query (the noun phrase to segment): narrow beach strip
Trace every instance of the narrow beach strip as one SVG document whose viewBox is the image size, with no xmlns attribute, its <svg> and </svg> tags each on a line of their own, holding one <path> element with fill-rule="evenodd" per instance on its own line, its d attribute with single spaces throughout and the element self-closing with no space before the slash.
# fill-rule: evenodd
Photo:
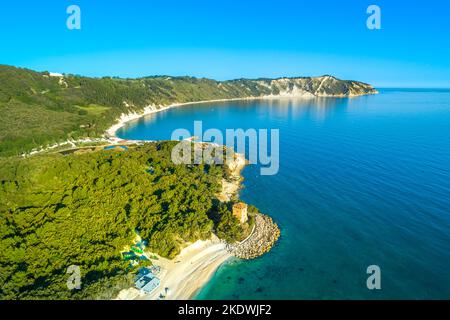
<svg viewBox="0 0 450 320">
<path fill-rule="evenodd" d="M 224 242 L 220 241 L 215 235 L 209 240 L 204 241 L 199 240 L 183 249 L 175 259 L 171 260 L 160 257 L 153 262 L 161 268 L 161 273 L 157 276 L 160 280 L 160 285 L 154 291 L 149 294 L 142 294 L 137 289 L 133 288 L 122 290 L 117 299 L 126 300 L 155 300 L 159 299 L 172 300 L 185 300 L 194 298 L 196 293 L 209 281 L 220 265 L 232 257 Z"/>
</svg>

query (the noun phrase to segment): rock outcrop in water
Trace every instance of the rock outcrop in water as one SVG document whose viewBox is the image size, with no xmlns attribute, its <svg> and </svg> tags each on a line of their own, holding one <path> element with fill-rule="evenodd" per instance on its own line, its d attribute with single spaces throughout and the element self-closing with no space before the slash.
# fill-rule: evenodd
<svg viewBox="0 0 450 320">
<path fill-rule="evenodd" d="M 258 257 L 269 251 L 277 241 L 280 235 L 280 231 L 276 223 L 268 216 L 259 213 L 255 215 L 255 226 L 250 236 L 243 241 L 237 244 L 232 244 L 228 245 L 228 249 L 232 255 L 242 259 L 253 259 Z"/>
<path fill-rule="evenodd" d="M 239 243 L 227 244 L 227 248 L 230 253 L 236 257 L 243 259 L 253 259 L 258 257 L 269 251 L 274 246 L 280 235 L 280 231 L 278 225 L 268 216 L 257 212 L 254 216 L 254 225 L 248 237 Z M 242 179 L 241 172 L 246 164 L 246 160 L 243 154 L 234 153 L 234 161 L 228 162 L 227 165 L 230 171 L 229 179 L 223 179 L 222 184 L 222 190 L 217 196 L 220 202 L 238 201 L 238 192 L 241 186 Z"/>
</svg>

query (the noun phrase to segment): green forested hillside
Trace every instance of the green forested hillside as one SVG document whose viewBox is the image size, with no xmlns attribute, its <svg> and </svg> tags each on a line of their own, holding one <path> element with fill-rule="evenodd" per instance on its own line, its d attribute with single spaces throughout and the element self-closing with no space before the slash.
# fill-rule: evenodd
<svg viewBox="0 0 450 320">
<path fill-rule="evenodd" d="M 50 77 L 48 73 L 38 73 L 33 71 L 4 66 L 0 66 L 0 156 L 18 154 L 46 144 L 62 141 L 69 138 L 90 137 L 99 137 L 121 114 L 140 110 L 148 105 L 162 105 L 177 102 L 193 101 L 215 97 L 221 98 L 227 96 L 217 88 L 216 82 L 209 80 L 186 78 L 178 78 L 171 80 L 167 78 L 149 78 L 134 80 L 129 80 L 106 78 L 98 79 L 74 76 L 56 77 Z"/>
<path fill-rule="evenodd" d="M 172 77 L 164 76 L 133 79 L 105 78 L 92 78 L 69 75 L 62 77 L 50 76 L 49 72 L 39 72 L 0 65 L 0 156 L 16 155 L 40 146 L 73 138 L 101 136 L 108 127 L 123 113 L 142 110 L 145 106 L 152 105 L 159 106 L 177 103 L 216 99 L 254 97 L 284 93 L 295 94 L 298 90 L 316 95 L 348 95 L 367 94 L 377 92 L 370 86 L 356 81 L 344 81 L 328 76 L 313 78 L 294 78 L 249 80 L 243 79 L 219 82 L 214 80 L 185 77 Z"/>
<path fill-rule="evenodd" d="M 229 174 L 223 166 L 198 165 L 194 166 L 174 165 L 171 159 L 172 142 L 148 143 L 125 151 L 101 151 L 77 155 L 50 154 L 23 158 L 0 158 L 0 299 L 54 298 L 59 299 L 103 297 L 105 291 L 112 295 L 114 290 L 106 288 L 127 284 L 130 278 L 126 276 L 128 264 L 121 259 L 120 251 L 127 245 L 131 244 L 136 232 L 149 241 L 149 250 L 172 259 L 179 251 L 181 245 L 187 241 L 209 238 L 215 225 L 220 225 L 220 234 L 227 238 L 235 236 L 237 219 L 229 220 L 229 212 L 221 206 L 220 211 L 215 203 L 216 194 L 220 188 L 220 180 Z M 82 291 L 69 291 L 66 286 L 67 277 L 66 270 L 71 264 L 80 266 L 82 274 Z M 222 214 L 227 220 L 221 221 Z M 227 230 L 234 232 L 228 235 Z"/>
</svg>

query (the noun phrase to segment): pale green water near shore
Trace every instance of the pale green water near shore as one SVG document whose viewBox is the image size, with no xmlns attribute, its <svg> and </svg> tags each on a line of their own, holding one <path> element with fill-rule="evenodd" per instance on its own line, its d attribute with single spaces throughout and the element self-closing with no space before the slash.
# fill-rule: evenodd
<svg viewBox="0 0 450 320">
<path fill-rule="evenodd" d="M 278 100 L 237 101 L 187 106 L 164 111 L 129 124 L 117 132 L 120 137 L 131 139 L 168 139 L 175 128 L 186 128 L 192 131 L 194 120 L 203 120 L 203 128 L 280 128 L 280 172 L 274 176 L 260 176 L 258 166 L 248 166 L 243 172 L 245 180 L 241 198 L 271 215 L 281 228 L 281 239 L 269 254 L 252 261 L 241 261 L 234 259 L 221 266 L 213 278 L 197 295 L 197 299 L 391 299 L 420 298 L 433 299 L 450 298 L 450 179 L 450 90 L 382 90 L 380 95 L 348 99 Z M 369 291 L 366 287 L 366 267 L 372 264 L 380 265 L 382 272 L 382 291 Z"/>
</svg>

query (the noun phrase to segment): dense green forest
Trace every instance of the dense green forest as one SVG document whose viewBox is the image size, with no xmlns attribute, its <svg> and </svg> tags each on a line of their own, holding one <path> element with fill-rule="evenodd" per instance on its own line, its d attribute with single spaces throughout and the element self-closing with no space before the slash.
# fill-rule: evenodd
<svg viewBox="0 0 450 320">
<path fill-rule="evenodd" d="M 131 279 L 127 261 L 123 261 L 120 252 L 126 245 L 130 245 L 137 232 L 148 241 L 148 250 L 173 259 L 185 242 L 208 238 L 216 228 L 221 237 L 232 240 L 240 236 L 238 222 L 231 214 L 226 205 L 219 205 L 215 197 L 221 186 L 221 179 L 229 177 L 227 167 L 215 165 L 174 165 L 171 159 L 171 152 L 174 142 L 159 142 L 133 147 L 126 151 L 107 150 L 81 154 L 49 154 L 23 158 L 12 157 L 0 159 L 0 299 L 46 299 L 108 298 L 117 290 L 130 283 Z M 82 274 L 82 290 L 69 291 L 66 286 L 67 276 L 66 271 L 71 264 L 80 266 Z"/>
<path fill-rule="evenodd" d="M 279 94 L 281 90 L 289 92 L 296 88 L 317 95 L 336 95 L 365 94 L 377 92 L 370 86 L 356 81 L 344 81 L 328 76 L 314 78 L 264 79 L 251 80 L 241 79 L 221 82 L 202 78 L 161 76 L 132 79 L 110 78 L 93 78 L 71 75 L 60 77 L 51 76 L 48 72 L 41 72 L 0 65 L 0 156 L 17 155 L 48 144 L 64 141 L 70 138 L 76 139 L 82 137 L 100 137 L 107 130 L 121 114 L 140 110 L 149 105 L 159 106 L 204 100 L 233 98 L 254 97 Z"/>
</svg>

